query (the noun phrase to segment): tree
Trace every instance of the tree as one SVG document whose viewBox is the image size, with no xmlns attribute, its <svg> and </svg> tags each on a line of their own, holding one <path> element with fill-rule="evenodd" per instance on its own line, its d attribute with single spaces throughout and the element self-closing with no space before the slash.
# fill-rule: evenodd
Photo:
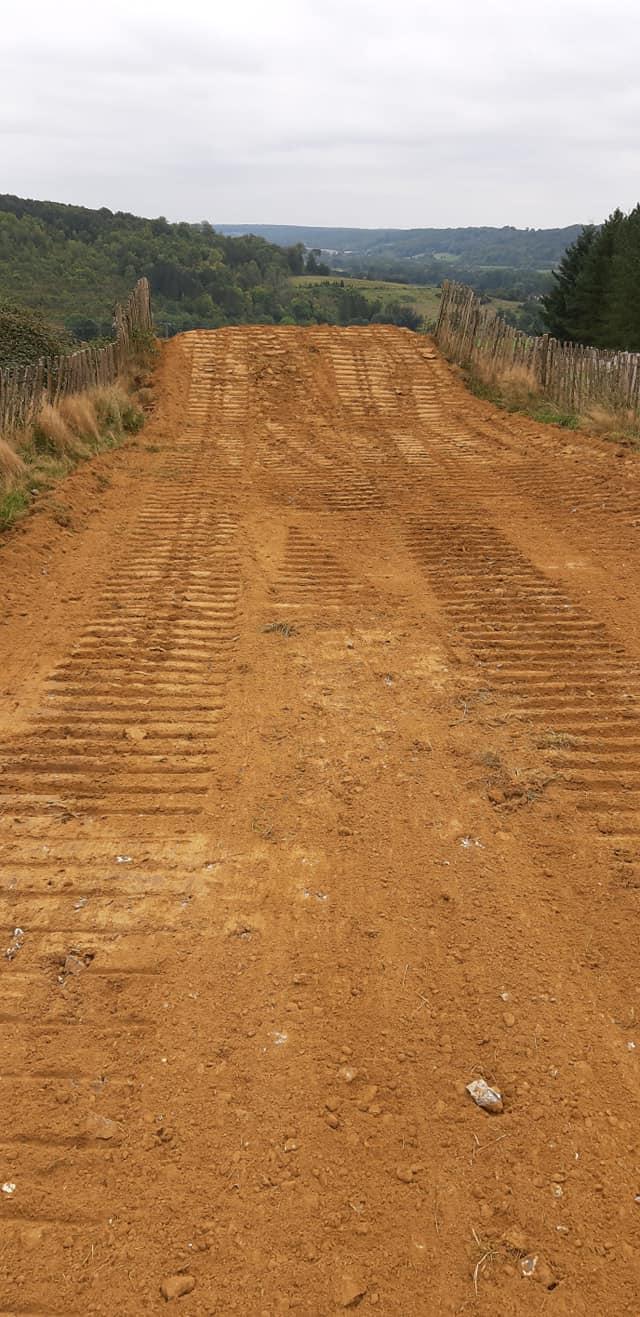
<svg viewBox="0 0 640 1317">
<path fill-rule="evenodd" d="M 568 248 L 560 262 L 557 270 L 553 272 L 554 286 L 549 294 L 542 298 L 543 315 L 548 332 L 555 338 L 575 341 L 579 340 L 578 323 L 579 319 L 576 291 L 579 277 L 585 267 L 589 253 L 596 239 L 597 233 L 595 226 L 585 226 L 574 243 Z"/>
<path fill-rule="evenodd" d="M 317 248 L 311 250 L 307 258 L 306 269 L 306 274 L 311 275 L 319 275 L 326 276 L 330 274 L 330 267 L 320 260 L 322 254 L 321 249 Z"/>
<path fill-rule="evenodd" d="M 611 266 L 607 317 L 605 325 L 607 344 L 630 351 L 640 351 L 640 206 L 636 206 L 617 230 Z"/>
</svg>

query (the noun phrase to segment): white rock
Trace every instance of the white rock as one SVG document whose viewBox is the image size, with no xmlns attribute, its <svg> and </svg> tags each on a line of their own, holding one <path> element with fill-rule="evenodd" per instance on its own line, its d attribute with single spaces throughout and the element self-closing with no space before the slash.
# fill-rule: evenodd
<svg viewBox="0 0 640 1317">
<path fill-rule="evenodd" d="M 496 1089 L 490 1087 L 484 1079 L 477 1079 L 467 1085 L 467 1091 L 478 1106 L 492 1113 L 501 1113 L 503 1110 L 503 1101 L 500 1092 Z"/>
</svg>

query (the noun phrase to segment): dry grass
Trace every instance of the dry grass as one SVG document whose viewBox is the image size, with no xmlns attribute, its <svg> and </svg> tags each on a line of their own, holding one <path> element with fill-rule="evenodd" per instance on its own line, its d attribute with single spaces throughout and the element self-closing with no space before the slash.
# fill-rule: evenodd
<svg viewBox="0 0 640 1317">
<path fill-rule="evenodd" d="M 95 405 L 92 397 L 88 394 L 78 394 L 62 399 L 59 405 L 59 411 L 68 428 L 79 438 L 99 440 L 100 434 Z"/>
<path fill-rule="evenodd" d="M 635 445 L 640 442 L 640 419 L 631 409 L 617 409 L 601 404 L 593 403 L 580 418 L 581 426 L 598 437 L 616 442 Z"/>
<path fill-rule="evenodd" d="M 0 438 L 0 487 L 10 488 L 16 478 L 23 474 L 26 468 L 23 460 L 13 447 L 4 439 Z"/>
<path fill-rule="evenodd" d="M 125 432 L 134 433 L 139 429 L 143 419 L 142 413 L 137 409 L 123 384 L 117 383 L 111 386 L 95 390 L 89 395 L 94 408 L 101 433 L 110 432 L 114 438 L 120 438 Z"/>
<path fill-rule="evenodd" d="M 61 457 L 78 455 L 78 439 L 71 429 L 60 409 L 46 403 L 41 409 L 32 427 L 32 440 L 36 449 L 41 452 L 49 452 Z"/>
<path fill-rule="evenodd" d="M 471 371 L 453 370 L 473 392 L 507 411 L 521 411 L 540 422 L 584 431 L 598 438 L 635 448 L 640 447 L 640 417 L 629 409 L 617 408 L 601 403 L 593 403 L 581 414 L 566 412 L 560 406 L 541 395 L 533 372 L 521 365 L 500 370 L 490 363 L 475 362 Z"/>
<path fill-rule="evenodd" d="M 0 531 L 6 529 L 29 510 L 33 499 L 39 492 L 52 488 L 72 470 L 80 460 L 115 446 L 129 434 L 136 433 L 144 421 L 143 414 L 127 391 L 125 381 L 113 385 L 63 399 L 56 407 L 49 404 L 43 406 L 31 426 L 19 434 L 0 439 Z"/>
<path fill-rule="evenodd" d="M 498 392 L 504 405 L 516 409 L 528 409 L 539 400 L 537 384 L 534 374 L 524 366 L 514 366 L 500 370 L 488 364 L 475 369 L 483 384 L 489 389 Z"/>
</svg>

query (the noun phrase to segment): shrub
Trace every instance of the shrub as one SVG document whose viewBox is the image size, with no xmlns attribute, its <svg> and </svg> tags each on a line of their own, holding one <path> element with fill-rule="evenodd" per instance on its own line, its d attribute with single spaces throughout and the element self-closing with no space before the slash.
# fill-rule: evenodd
<svg viewBox="0 0 640 1317">
<path fill-rule="evenodd" d="M 67 338 L 34 311 L 11 303 L 0 303 L 0 368 L 13 364 L 26 365 L 37 361 L 43 357 L 56 356 L 68 350 L 69 344 Z"/>
</svg>

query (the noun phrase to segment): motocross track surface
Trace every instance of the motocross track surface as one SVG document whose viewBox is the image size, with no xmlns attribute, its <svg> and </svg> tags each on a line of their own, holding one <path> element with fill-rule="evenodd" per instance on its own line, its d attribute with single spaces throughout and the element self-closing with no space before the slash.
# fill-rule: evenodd
<svg viewBox="0 0 640 1317">
<path fill-rule="evenodd" d="M 165 346 L 157 373 L 155 414 L 138 441 L 81 469 L 1 549 L 0 855 L 3 955 L 0 961 L 0 1313 L 69 1314 L 334 1314 L 637 1314 L 640 1310 L 640 1006 L 637 983 L 640 886 L 640 477 L 633 453 L 502 413 L 469 396 L 429 341 L 400 330 L 249 327 L 186 335 Z M 503 1093 L 502 1114 L 476 1107 L 464 1087 L 480 1076 Z"/>
</svg>

